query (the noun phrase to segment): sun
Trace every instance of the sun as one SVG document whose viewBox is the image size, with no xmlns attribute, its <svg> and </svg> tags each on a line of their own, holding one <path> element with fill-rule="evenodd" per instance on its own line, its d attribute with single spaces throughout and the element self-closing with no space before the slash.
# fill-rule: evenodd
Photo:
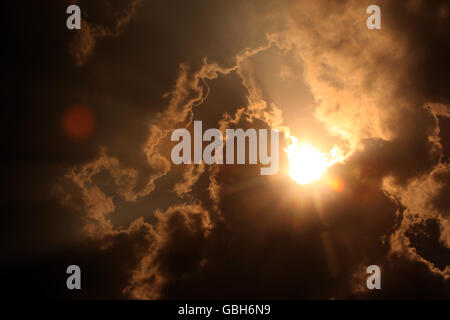
<svg viewBox="0 0 450 320">
<path fill-rule="evenodd" d="M 336 146 L 328 153 L 321 152 L 306 142 L 299 143 L 297 138 L 291 136 L 292 143 L 285 150 L 288 156 L 289 164 L 289 176 L 296 182 L 303 185 L 308 184 L 321 178 L 330 166 L 337 162 L 341 162 L 343 159 L 342 153 Z"/>
<path fill-rule="evenodd" d="M 300 184 L 308 184 L 321 178 L 323 174 L 327 169 L 327 163 L 325 155 L 310 145 L 305 143 L 299 144 L 296 138 L 286 150 L 288 157 L 290 166 L 289 173 L 291 178 L 296 182 Z"/>
</svg>

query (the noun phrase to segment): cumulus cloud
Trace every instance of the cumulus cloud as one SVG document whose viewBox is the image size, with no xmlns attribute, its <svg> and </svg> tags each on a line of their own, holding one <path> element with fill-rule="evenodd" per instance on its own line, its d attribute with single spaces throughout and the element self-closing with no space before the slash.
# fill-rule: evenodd
<svg viewBox="0 0 450 320">
<path fill-rule="evenodd" d="M 275 30 L 266 30 L 264 42 L 234 54 L 231 65 L 224 65 L 204 59 L 194 68 L 180 61 L 178 77 L 163 95 L 166 103 L 148 126 L 148 135 L 142 149 L 150 175 L 142 187 L 138 182 L 141 172 L 134 168 L 125 168 L 118 159 L 103 151 L 97 159 L 71 169 L 58 187 L 62 201 L 82 212 L 88 234 L 105 244 L 112 238 L 140 233 L 139 239 L 145 238 L 123 292 L 127 297 L 148 299 L 163 298 L 274 298 L 342 298 L 374 297 L 361 286 L 365 274 L 364 265 L 379 264 L 392 282 L 385 289 L 386 297 L 408 296 L 408 286 L 394 281 L 397 273 L 416 275 L 424 291 L 410 291 L 415 298 L 430 292 L 426 286 L 427 279 L 438 285 L 443 296 L 449 280 L 450 265 L 443 257 L 450 247 L 448 203 L 449 167 L 443 158 L 439 117 L 449 117 L 448 92 L 444 90 L 449 77 L 430 61 L 436 54 L 437 31 L 431 33 L 431 43 L 420 30 L 438 30 L 448 37 L 448 21 L 440 18 L 449 7 L 443 2 L 428 4 L 417 2 L 428 14 L 423 19 L 410 1 L 400 4 L 382 3 L 383 25 L 381 32 L 365 29 L 365 4 L 358 1 L 329 2 L 321 1 L 276 2 L 264 1 L 261 17 L 251 17 L 257 26 L 267 19 L 281 21 Z M 307 187 L 296 185 L 283 172 L 273 177 L 261 177 L 256 166 L 173 166 L 170 162 L 170 131 L 182 127 L 192 130 L 193 120 L 203 117 L 223 132 L 227 128 L 276 128 L 282 132 L 282 147 L 297 128 L 286 124 L 291 120 L 285 114 L 302 115 L 309 112 L 315 129 L 325 132 L 326 139 L 334 139 L 346 152 L 346 162 L 331 167 L 329 174 L 343 181 L 344 188 L 339 192 L 320 182 Z M 119 34 L 129 21 L 138 2 L 134 0 L 126 13 L 109 28 L 87 25 L 77 45 L 76 62 L 82 64 L 92 51 L 96 39 Z M 156 209 L 126 225 L 116 225 L 111 216 L 128 214 L 121 203 L 156 202 Z M 294 88 L 303 86 L 311 98 L 302 105 L 288 103 L 274 94 L 277 79 Z M 241 89 L 232 107 L 226 106 L 219 112 L 207 103 L 211 100 L 225 101 L 229 86 L 221 89 L 217 82 L 232 78 L 233 85 Z M 112 177 L 112 190 L 102 187 L 98 177 L 104 171 Z M 156 192 L 175 195 L 170 205 L 157 203 Z M 421 238 L 431 234 L 440 247 L 440 255 L 430 251 L 432 246 Z M 428 69 L 437 76 L 432 86 L 423 79 L 429 79 Z M 412 31 L 404 27 L 401 21 L 414 23 Z M 282 167 L 287 165 L 286 155 L 280 151 Z M 283 61 L 277 70 L 274 57 Z M 267 10 L 271 5 L 281 10 Z M 392 283 L 404 287 L 400 291 Z"/>
<path fill-rule="evenodd" d="M 132 298 L 145 299 L 156 299 L 161 297 L 163 287 L 170 285 L 170 282 L 176 282 L 183 278 L 186 274 L 203 267 L 205 261 L 203 255 L 203 249 L 208 240 L 208 236 L 211 228 L 211 222 L 208 212 L 199 205 L 180 205 L 168 208 L 165 212 L 157 211 L 155 214 L 158 220 L 155 229 L 155 241 L 148 249 L 148 255 L 144 256 L 140 262 L 138 268 L 134 271 L 129 286 L 125 287 L 125 292 L 129 294 Z M 185 243 L 185 246 L 180 246 L 181 243 Z"/>
</svg>

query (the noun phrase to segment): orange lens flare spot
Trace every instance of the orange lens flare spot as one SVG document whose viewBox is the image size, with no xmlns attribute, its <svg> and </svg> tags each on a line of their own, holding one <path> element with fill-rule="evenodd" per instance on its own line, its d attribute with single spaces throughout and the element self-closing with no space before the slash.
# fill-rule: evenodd
<svg viewBox="0 0 450 320">
<path fill-rule="evenodd" d="M 331 189 L 334 191 L 339 192 L 343 191 L 344 189 L 344 185 L 343 181 L 339 178 L 333 177 L 334 178 L 329 178 L 325 180 L 325 184 Z"/>
<path fill-rule="evenodd" d="M 89 138 L 93 134 L 95 127 L 95 118 L 90 108 L 83 106 L 73 106 L 68 109 L 64 114 L 62 118 L 62 128 L 67 137 L 71 139 L 80 141 Z"/>
</svg>

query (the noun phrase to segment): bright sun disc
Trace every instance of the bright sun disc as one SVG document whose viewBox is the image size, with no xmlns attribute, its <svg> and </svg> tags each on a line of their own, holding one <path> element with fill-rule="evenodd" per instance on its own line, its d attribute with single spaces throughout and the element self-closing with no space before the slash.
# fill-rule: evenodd
<svg viewBox="0 0 450 320">
<path fill-rule="evenodd" d="M 300 184 L 308 184 L 316 180 L 320 179 L 327 170 L 328 167 L 339 161 L 343 160 L 342 155 L 337 148 L 333 148 L 329 154 L 323 153 L 319 151 L 312 146 L 306 143 L 299 143 L 295 137 L 291 137 L 292 143 L 286 150 L 288 156 L 290 168 L 289 173 L 291 178 L 296 182 Z"/>
</svg>

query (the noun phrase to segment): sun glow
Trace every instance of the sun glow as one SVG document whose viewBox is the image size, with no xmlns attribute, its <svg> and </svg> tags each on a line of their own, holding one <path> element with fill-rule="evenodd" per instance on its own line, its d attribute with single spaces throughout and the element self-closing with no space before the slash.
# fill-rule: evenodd
<svg viewBox="0 0 450 320">
<path fill-rule="evenodd" d="M 322 153 L 312 146 L 306 143 L 299 143 L 298 139 L 291 136 L 291 144 L 285 150 L 288 156 L 290 169 L 289 170 L 290 177 L 296 182 L 303 185 L 308 184 L 316 180 L 320 179 L 327 170 L 327 168 L 338 162 L 342 162 L 344 158 L 342 151 L 336 145 L 331 149 L 329 153 Z"/>
</svg>

